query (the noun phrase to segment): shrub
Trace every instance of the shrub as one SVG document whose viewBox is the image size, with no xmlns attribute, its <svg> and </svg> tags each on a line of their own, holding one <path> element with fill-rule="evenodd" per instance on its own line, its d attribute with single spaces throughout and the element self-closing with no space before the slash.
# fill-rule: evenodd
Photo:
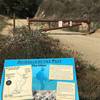
<svg viewBox="0 0 100 100">
<path fill-rule="evenodd" d="M 52 57 L 56 58 L 54 57 L 60 57 L 64 54 L 62 54 L 60 49 L 59 46 L 59 41 L 57 40 L 55 40 L 51 38 L 46 35 L 41 33 L 42 32 L 36 31 L 29 31 L 28 28 L 23 27 L 21 28 L 17 28 L 14 33 L 15 35 L 7 40 L 5 45 L 2 49 L 0 53 L 0 58 L 2 63 L 4 60 L 5 59 L 18 59 L 22 58 L 20 59 L 31 58 L 39 58 Z"/>
</svg>

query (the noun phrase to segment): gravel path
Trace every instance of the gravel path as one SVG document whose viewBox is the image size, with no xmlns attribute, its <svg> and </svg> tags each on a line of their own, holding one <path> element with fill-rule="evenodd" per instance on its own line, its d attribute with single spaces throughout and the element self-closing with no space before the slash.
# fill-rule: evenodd
<svg viewBox="0 0 100 100">
<path fill-rule="evenodd" d="M 78 51 L 79 52 L 83 54 L 83 56 L 82 56 L 84 60 L 88 61 L 90 64 L 93 64 L 97 67 L 95 68 L 100 68 L 100 38 L 95 36 L 94 38 L 94 36 L 90 36 L 76 35 L 49 35 L 52 37 L 56 39 L 59 39 L 62 45 L 64 45 L 67 49 L 67 46 L 71 46 L 69 47 L 71 48 Z"/>
</svg>

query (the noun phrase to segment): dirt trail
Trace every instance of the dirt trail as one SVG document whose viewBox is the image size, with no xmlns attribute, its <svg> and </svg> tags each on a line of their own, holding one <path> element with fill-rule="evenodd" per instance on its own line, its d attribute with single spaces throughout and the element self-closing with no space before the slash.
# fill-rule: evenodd
<svg viewBox="0 0 100 100">
<path fill-rule="evenodd" d="M 65 47 L 69 46 L 73 49 L 78 51 L 79 52 L 83 54 L 83 59 L 87 61 L 91 64 L 93 64 L 97 67 L 95 68 L 100 68 L 100 38 L 98 38 L 91 36 L 76 35 L 52 35 L 53 38 L 58 39 L 60 40 L 61 44 L 65 46 Z"/>
<path fill-rule="evenodd" d="M 100 38 L 100 29 L 98 29 L 95 33 L 91 34 L 91 38 L 92 37 Z"/>
</svg>

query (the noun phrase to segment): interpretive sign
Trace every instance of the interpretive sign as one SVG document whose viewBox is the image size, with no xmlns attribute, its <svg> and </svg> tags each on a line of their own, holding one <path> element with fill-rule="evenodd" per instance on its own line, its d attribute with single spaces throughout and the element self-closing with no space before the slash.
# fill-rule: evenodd
<svg viewBox="0 0 100 100">
<path fill-rule="evenodd" d="M 9 60 L 5 60 L 4 69 L 2 76 L 2 79 L 0 89 L 0 100 L 79 100 L 78 90 L 76 74 L 74 58 L 53 58 L 51 59 L 47 58 L 49 59 L 27 59 Z"/>
</svg>

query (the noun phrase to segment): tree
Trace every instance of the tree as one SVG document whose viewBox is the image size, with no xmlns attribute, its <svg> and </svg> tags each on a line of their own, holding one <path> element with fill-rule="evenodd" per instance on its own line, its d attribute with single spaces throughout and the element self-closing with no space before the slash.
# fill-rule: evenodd
<svg viewBox="0 0 100 100">
<path fill-rule="evenodd" d="M 1 14 L 4 14 L 4 12 L 8 15 L 12 16 L 14 12 L 15 14 L 16 12 L 16 16 L 19 17 L 24 18 L 29 17 L 33 17 L 34 16 L 36 11 L 37 11 L 38 5 L 36 0 L 2 0 L 2 3 L 0 3 L 0 8 L 2 8 L 3 5 L 5 9 L 1 9 L 0 11 Z"/>
<path fill-rule="evenodd" d="M 100 0 L 80 0 L 81 5 L 82 4 L 82 8 L 84 8 L 82 9 L 82 12 L 86 13 L 88 15 L 90 19 L 96 21 L 99 20 L 99 17 L 98 16 L 100 16 L 100 13 L 99 12 L 100 12 Z M 97 16 L 97 15 L 99 15 Z"/>
</svg>

